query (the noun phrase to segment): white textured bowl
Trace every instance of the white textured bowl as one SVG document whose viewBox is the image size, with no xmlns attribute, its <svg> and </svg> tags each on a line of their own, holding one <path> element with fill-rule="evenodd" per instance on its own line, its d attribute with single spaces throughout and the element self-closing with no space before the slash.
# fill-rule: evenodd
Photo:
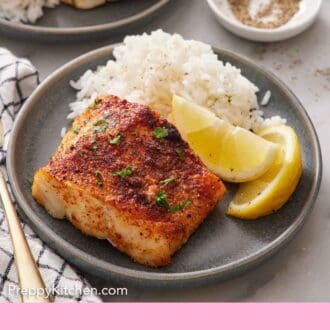
<svg viewBox="0 0 330 330">
<path fill-rule="evenodd" d="M 255 41 L 266 42 L 281 41 L 297 35 L 310 27 L 315 20 L 319 12 L 323 0 L 301 0 L 300 9 L 289 22 L 275 29 L 271 29 L 257 28 L 245 25 L 235 18 L 228 4 L 227 0 L 207 0 L 209 6 L 216 16 L 221 25 L 233 33 L 243 38 Z"/>
</svg>

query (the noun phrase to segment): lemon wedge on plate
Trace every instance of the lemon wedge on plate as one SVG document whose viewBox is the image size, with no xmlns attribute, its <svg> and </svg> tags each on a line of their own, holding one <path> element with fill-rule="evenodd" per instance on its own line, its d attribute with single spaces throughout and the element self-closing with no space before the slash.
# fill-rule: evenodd
<svg viewBox="0 0 330 330">
<path fill-rule="evenodd" d="M 229 215 L 244 219 L 253 219 L 273 213 L 284 205 L 290 197 L 295 189 L 298 183 L 302 173 L 302 164 L 300 147 L 297 135 L 291 127 L 283 125 L 271 126 L 258 132 L 260 136 L 269 141 L 277 143 L 280 145 L 277 155 L 273 164 L 269 170 L 264 175 L 253 181 L 241 184 L 227 211 Z"/>
<path fill-rule="evenodd" d="M 218 118 L 216 115 L 204 108 L 175 95 L 173 97 L 172 112 L 169 117 L 172 122 L 177 128 L 183 137 L 208 168 L 223 179 L 232 182 L 244 182 L 253 180 L 264 174 L 271 166 L 275 158 L 278 148 L 277 144 L 266 140 L 248 130 L 234 126 Z"/>
</svg>

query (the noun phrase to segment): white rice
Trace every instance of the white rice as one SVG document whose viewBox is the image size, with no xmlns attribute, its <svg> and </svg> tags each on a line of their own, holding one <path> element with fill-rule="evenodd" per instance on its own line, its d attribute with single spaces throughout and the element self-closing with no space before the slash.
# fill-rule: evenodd
<svg viewBox="0 0 330 330">
<path fill-rule="evenodd" d="M 43 15 L 43 7 L 50 7 L 52 8 L 59 4 L 61 0 L 0 0 L 0 18 L 15 22 L 30 23 L 35 23 L 37 19 Z"/>
<path fill-rule="evenodd" d="M 96 71 L 87 70 L 77 82 L 71 82 L 72 87 L 78 90 L 76 101 L 70 104 L 71 112 L 67 118 L 73 119 L 90 105 L 98 95 L 113 94 L 131 101 L 149 105 L 165 118 L 171 111 L 172 94 L 176 94 L 207 108 L 221 118 L 235 125 L 248 129 L 256 130 L 265 124 L 263 113 L 259 108 L 256 95 L 258 88 L 241 74 L 240 70 L 230 64 L 219 61 L 209 45 L 195 41 L 186 41 L 179 34 L 171 35 L 158 30 L 148 35 L 130 36 L 126 37 L 123 44 L 118 46 L 114 50 L 114 60 L 109 60 L 105 66 L 98 67 Z M 283 122 L 283 118 L 275 117 L 274 123 Z M 271 118 L 266 124 L 273 123 Z"/>
<path fill-rule="evenodd" d="M 267 90 L 263 97 L 261 102 L 260 103 L 261 106 L 265 106 L 268 105 L 269 102 L 271 97 L 271 91 L 269 90 Z"/>
<path fill-rule="evenodd" d="M 60 134 L 62 138 L 64 137 L 67 131 L 67 128 L 66 127 L 62 127 L 61 132 Z"/>
</svg>

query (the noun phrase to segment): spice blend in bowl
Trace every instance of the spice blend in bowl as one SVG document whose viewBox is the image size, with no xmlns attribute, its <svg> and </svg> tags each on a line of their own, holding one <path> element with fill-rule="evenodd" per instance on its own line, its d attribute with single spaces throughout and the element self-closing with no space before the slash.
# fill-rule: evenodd
<svg viewBox="0 0 330 330">
<path fill-rule="evenodd" d="M 228 0 L 229 5 L 231 10 L 237 19 L 243 23 L 243 24 L 259 28 L 273 29 L 281 26 L 285 24 L 299 11 L 300 5 L 300 0 Z"/>
<path fill-rule="evenodd" d="M 273 42 L 287 39 L 295 36 L 301 33 L 311 26 L 316 19 L 321 8 L 322 0 L 207 0 L 208 5 L 215 15 L 220 24 L 225 28 L 235 34 L 246 39 L 261 42 Z"/>
</svg>

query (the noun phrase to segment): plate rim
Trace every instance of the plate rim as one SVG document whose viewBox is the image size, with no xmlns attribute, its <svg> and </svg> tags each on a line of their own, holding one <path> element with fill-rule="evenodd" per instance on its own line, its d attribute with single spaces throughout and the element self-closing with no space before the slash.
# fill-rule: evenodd
<svg viewBox="0 0 330 330">
<path fill-rule="evenodd" d="M 159 1 L 148 8 L 138 13 L 128 17 L 119 20 L 114 22 L 106 23 L 96 25 L 92 25 L 80 27 L 75 27 L 63 28 L 39 26 L 38 25 L 17 23 L 13 22 L 0 18 L 0 25 L 17 32 L 39 34 L 37 35 L 58 36 L 79 35 L 84 33 L 88 33 L 88 34 L 101 32 L 114 30 L 134 23 L 139 21 L 155 13 L 164 6 L 172 0 L 157 0 Z"/>
<path fill-rule="evenodd" d="M 86 270 L 92 266 L 95 272 L 102 277 L 116 276 L 120 278 L 137 281 L 145 280 L 152 284 L 156 282 L 162 284 L 179 283 L 216 278 L 225 278 L 248 269 L 261 262 L 272 255 L 293 238 L 295 233 L 300 229 L 311 212 L 318 195 L 322 178 L 322 158 L 319 140 L 313 124 L 307 112 L 301 103 L 288 86 L 272 73 L 262 66 L 255 63 L 246 57 L 224 49 L 212 47 L 215 53 L 220 54 L 234 58 L 260 72 L 274 83 L 278 85 L 290 100 L 301 112 L 312 136 L 314 150 L 316 150 L 316 170 L 313 177 L 313 183 L 305 204 L 296 220 L 285 231 L 269 244 L 251 255 L 225 265 L 202 270 L 177 273 L 155 272 L 131 269 L 126 267 L 116 265 L 93 257 L 68 242 L 54 232 L 44 224 L 42 218 L 35 214 L 25 199 L 22 191 L 19 187 L 17 176 L 14 171 L 15 143 L 19 129 L 24 124 L 24 120 L 31 110 L 35 101 L 45 91 L 61 76 L 68 70 L 72 71 L 87 61 L 91 61 L 105 55 L 111 56 L 113 49 L 117 44 L 112 44 L 86 53 L 70 61 L 55 71 L 38 86 L 23 106 L 16 118 L 10 138 L 6 163 L 9 180 L 14 194 L 29 223 L 35 228 L 39 237 L 53 248 L 61 255 L 79 268 Z"/>
</svg>

